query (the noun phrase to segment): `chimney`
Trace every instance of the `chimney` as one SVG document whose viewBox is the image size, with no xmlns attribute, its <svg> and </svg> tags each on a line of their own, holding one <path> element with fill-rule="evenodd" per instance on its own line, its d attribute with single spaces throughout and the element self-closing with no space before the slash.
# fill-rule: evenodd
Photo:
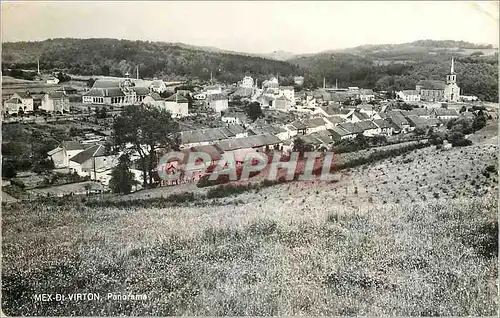
<svg viewBox="0 0 500 318">
<path fill-rule="evenodd" d="M 137 66 L 137 79 L 139 79 L 139 66 Z"/>
<path fill-rule="evenodd" d="M 326 87 L 326 80 L 324 76 L 323 83 L 323 89 L 327 88 Z"/>
<path fill-rule="evenodd" d="M 39 76 L 40 74 L 40 68 L 39 59 L 37 59 L 37 72 Z"/>
</svg>

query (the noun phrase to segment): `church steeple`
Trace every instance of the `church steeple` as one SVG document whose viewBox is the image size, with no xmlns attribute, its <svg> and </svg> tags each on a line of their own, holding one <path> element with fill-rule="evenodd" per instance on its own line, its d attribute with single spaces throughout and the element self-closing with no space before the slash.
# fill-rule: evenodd
<svg viewBox="0 0 500 318">
<path fill-rule="evenodd" d="M 446 84 L 452 84 L 456 83 L 456 75 L 454 71 L 454 58 L 452 58 L 451 65 L 450 73 L 446 76 Z"/>
<path fill-rule="evenodd" d="M 454 74 L 454 58 L 452 57 L 451 65 L 451 69 L 450 74 Z"/>
</svg>

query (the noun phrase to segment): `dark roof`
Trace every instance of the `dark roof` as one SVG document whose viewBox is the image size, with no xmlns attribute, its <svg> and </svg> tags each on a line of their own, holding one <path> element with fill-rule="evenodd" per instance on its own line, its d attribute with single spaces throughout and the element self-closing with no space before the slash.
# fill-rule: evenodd
<svg viewBox="0 0 500 318">
<path fill-rule="evenodd" d="M 171 101 L 179 103 L 188 103 L 188 99 L 178 93 L 175 94 L 167 98 L 165 101 Z"/>
<path fill-rule="evenodd" d="M 356 125 L 362 129 L 364 131 L 372 129 L 377 129 L 378 127 L 371 121 L 361 121 L 354 124 Z"/>
<path fill-rule="evenodd" d="M 207 96 L 207 100 L 211 101 L 220 100 L 226 100 L 228 99 L 227 96 L 226 96 L 222 94 L 212 94 Z"/>
<path fill-rule="evenodd" d="M 93 146 L 92 146 L 74 156 L 69 160 L 77 163 L 82 164 L 90 159 L 94 157 L 97 157 L 104 156 L 105 152 L 105 147 L 102 145 L 98 144 Z"/>
<path fill-rule="evenodd" d="M 235 136 L 231 131 L 223 128 L 197 129 L 199 130 L 184 131 L 180 133 L 181 139 L 182 144 L 195 143 L 204 142 L 208 142 L 221 140 Z"/>
<path fill-rule="evenodd" d="M 231 132 L 231 133 L 235 135 L 237 134 L 244 133 L 245 131 L 245 129 L 239 125 L 235 124 L 230 124 L 225 128 Z"/>
<path fill-rule="evenodd" d="M 150 94 L 150 96 L 153 100 L 158 101 L 162 100 L 162 98 L 158 93 L 154 93 L 154 92 Z"/>
<path fill-rule="evenodd" d="M 61 147 L 66 149 L 67 151 L 70 150 L 81 150 L 85 149 L 85 146 L 79 142 L 77 141 L 64 141 L 61 143 Z"/>
<path fill-rule="evenodd" d="M 367 114 L 357 111 L 353 112 L 349 117 L 351 117 L 355 115 L 355 116 L 361 120 L 366 120 L 370 118 Z"/>
<path fill-rule="evenodd" d="M 99 79 L 95 81 L 92 87 L 93 88 L 108 88 L 119 87 L 120 82 L 115 80 L 107 80 Z"/>
<path fill-rule="evenodd" d="M 296 121 L 290 124 L 290 125 L 294 127 L 298 130 L 307 129 L 307 127 L 303 122 L 299 121 Z"/>
<path fill-rule="evenodd" d="M 67 98 L 67 95 L 63 92 L 56 91 L 54 92 L 49 92 L 48 95 L 50 98 L 55 99 Z"/>
<path fill-rule="evenodd" d="M 334 125 L 336 125 L 342 123 L 346 121 L 344 118 L 338 117 L 329 117 L 324 119 L 329 122 L 330 122 Z"/>
<path fill-rule="evenodd" d="M 458 114 L 456 110 L 454 109 L 436 108 L 434 109 L 437 116 L 457 116 L 458 118 Z"/>
<path fill-rule="evenodd" d="M 271 135 L 263 134 L 265 135 L 258 135 L 241 138 L 229 139 L 224 140 L 219 142 L 217 145 L 220 149 L 224 151 L 228 151 L 247 148 L 251 148 L 260 147 L 268 145 L 273 145 L 281 143 L 281 140 L 275 136 Z"/>
<path fill-rule="evenodd" d="M 354 133 L 347 130 L 339 126 L 335 126 L 334 128 L 328 129 L 334 140 L 339 140 L 344 136 L 353 135 Z"/>
<path fill-rule="evenodd" d="M 139 87 L 135 86 L 134 88 L 133 86 L 133 89 L 137 95 L 145 95 L 149 94 L 150 91 L 149 90 L 147 87 Z"/>
<path fill-rule="evenodd" d="M 24 99 L 31 98 L 33 97 L 27 92 L 17 92 L 14 94 L 17 94 L 20 98 Z"/>
<path fill-rule="evenodd" d="M 337 127 L 339 126 L 343 129 L 354 134 L 363 133 L 364 130 L 359 126 L 352 123 L 342 123 L 337 126 Z"/>
<path fill-rule="evenodd" d="M 382 129 L 387 128 L 391 128 L 392 126 L 390 121 L 385 119 L 375 119 L 373 122 L 380 128 Z"/>
<path fill-rule="evenodd" d="M 422 80 L 417 83 L 417 85 L 422 85 L 421 89 L 428 90 L 444 90 L 446 86 L 445 82 L 444 81 L 436 80 Z"/>
<path fill-rule="evenodd" d="M 193 152 L 201 152 L 209 154 L 212 160 L 213 161 L 220 160 L 221 158 L 221 154 L 223 153 L 221 149 L 214 145 L 204 145 L 202 146 L 198 146 L 192 147 L 189 149 Z"/>
<path fill-rule="evenodd" d="M 402 125 L 409 125 L 408 121 L 406 119 L 402 113 L 402 112 L 397 110 L 387 111 L 387 117 L 391 119 L 393 122 L 399 126 Z"/>
<path fill-rule="evenodd" d="M 22 101 L 18 98 L 11 98 L 7 100 L 3 103 L 16 104 L 22 104 Z"/>
<path fill-rule="evenodd" d="M 317 118 L 311 118 L 304 121 L 304 124 L 309 128 L 313 128 L 323 126 L 327 124 L 324 119 L 319 117 Z"/>
</svg>

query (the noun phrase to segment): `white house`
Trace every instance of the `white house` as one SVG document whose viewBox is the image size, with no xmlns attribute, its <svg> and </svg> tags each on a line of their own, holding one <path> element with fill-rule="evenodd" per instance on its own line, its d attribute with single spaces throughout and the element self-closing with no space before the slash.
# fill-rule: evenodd
<svg viewBox="0 0 500 318">
<path fill-rule="evenodd" d="M 207 98 L 209 95 L 222 94 L 222 90 L 220 85 L 215 85 L 213 86 L 209 86 L 205 88 L 205 92 L 206 96 L 205 98 Z"/>
<path fill-rule="evenodd" d="M 25 91 L 27 92 L 17 92 L 12 95 L 11 99 L 13 99 L 17 98 L 22 103 L 18 104 L 19 108 L 17 112 L 22 109 L 24 113 L 29 112 L 33 112 L 34 110 L 34 100 L 29 91 Z"/>
<path fill-rule="evenodd" d="M 262 85 L 264 89 L 265 88 L 278 88 L 279 86 L 279 82 L 277 78 L 273 76 L 268 80 L 264 81 Z"/>
<path fill-rule="evenodd" d="M 194 95 L 194 99 L 199 100 L 205 100 L 207 98 L 207 94 L 205 93 L 199 93 Z"/>
<path fill-rule="evenodd" d="M 225 112 L 221 117 L 221 121 L 226 122 L 224 123 L 236 124 L 240 125 L 246 122 L 247 118 L 246 114 L 242 112 L 237 112 L 227 111 L 229 112 Z"/>
<path fill-rule="evenodd" d="M 161 80 L 153 80 L 150 85 L 149 88 L 150 90 L 159 94 L 164 93 L 167 89 L 167 85 Z"/>
<path fill-rule="evenodd" d="M 220 113 L 228 109 L 228 98 L 225 96 L 221 94 L 214 94 L 208 96 L 206 101 L 207 107 L 211 108 L 214 112 Z"/>
<path fill-rule="evenodd" d="M 396 93 L 396 96 L 406 102 L 418 102 L 421 100 L 421 96 L 418 92 L 417 90 L 404 90 Z"/>
<path fill-rule="evenodd" d="M 280 86 L 279 89 L 279 95 L 281 96 L 285 96 L 289 101 L 293 101 L 294 103 L 295 99 L 294 88 L 290 86 Z"/>
<path fill-rule="evenodd" d="M 142 102 L 146 105 L 155 106 L 161 109 L 165 109 L 165 101 L 158 93 L 154 93 L 154 92 L 145 97 Z"/>
<path fill-rule="evenodd" d="M 57 84 L 59 83 L 59 79 L 54 77 L 50 77 L 52 78 L 48 78 L 46 81 L 47 84 Z"/>
<path fill-rule="evenodd" d="M 459 116 L 459 115 L 455 109 L 435 108 L 431 111 L 431 118 L 436 118 L 444 120 L 448 120 L 452 119 L 460 117 Z"/>
<path fill-rule="evenodd" d="M 41 109 L 47 112 L 58 112 L 62 113 L 71 111 L 70 110 L 69 97 L 62 92 L 51 92 L 45 94 L 42 99 L 42 103 L 40 109 Z"/>
<path fill-rule="evenodd" d="M 247 88 L 253 88 L 254 86 L 254 82 L 253 78 L 249 76 L 245 76 L 241 82 L 240 87 Z"/>
<path fill-rule="evenodd" d="M 382 135 L 388 136 L 392 136 L 393 132 L 393 126 L 390 120 L 384 119 L 376 119 L 372 121 L 374 122 L 374 124 L 378 127 L 377 132 L 377 134 Z"/>
<path fill-rule="evenodd" d="M 177 93 L 176 93 L 165 100 L 165 109 L 171 113 L 173 118 L 174 116 L 175 118 L 188 116 L 189 111 L 188 108 L 188 99 L 181 95 Z"/>
<path fill-rule="evenodd" d="M 92 145 L 84 145 L 79 142 L 75 141 L 63 141 L 54 149 L 48 152 L 47 155 L 51 157 L 51 158 L 54 163 L 55 168 L 65 168 L 69 167 L 69 160 L 76 155 L 85 150 L 85 148 Z"/>
<path fill-rule="evenodd" d="M 105 168 L 110 168 L 114 167 L 117 163 L 117 156 L 107 155 L 105 149 L 104 145 L 98 144 L 88 148 L 74 156 L 69 160 L 69 166 L 70 172 L 75 172 L 81 176 L 89 176 L 93 180 L 97 180 L 97 170 Z"/>
</svg>

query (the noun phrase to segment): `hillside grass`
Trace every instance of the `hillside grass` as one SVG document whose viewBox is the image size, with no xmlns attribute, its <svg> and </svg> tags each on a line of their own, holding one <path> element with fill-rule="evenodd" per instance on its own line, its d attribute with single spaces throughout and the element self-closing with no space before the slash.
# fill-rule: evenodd
<svg viewBox="0 0 500 318">
<path fill-rule="evenodd" d="M 87 208 L 68 202 L 62 205 L 18 205 L 3 211 L 3 310 L 8 315 L 296 315 L 495 315 L 497 300 L 498 225 L 496 221 L 497 199 L 493 195 L 475 199 L 435 200 L 409 205 L 388 204 L 351 208 L 335 204 L 322 208 L 317 205 L 308 209 L 287 204 L 269 210 L 252 203 L 225 207 L 146 209 Z M 148 301 L 35 303 L 32 298 L 34 293 L 69 293 L 73 292 L 95 292 L 104 297 L 108 292 L 146 294 Z"/>
</svg>

